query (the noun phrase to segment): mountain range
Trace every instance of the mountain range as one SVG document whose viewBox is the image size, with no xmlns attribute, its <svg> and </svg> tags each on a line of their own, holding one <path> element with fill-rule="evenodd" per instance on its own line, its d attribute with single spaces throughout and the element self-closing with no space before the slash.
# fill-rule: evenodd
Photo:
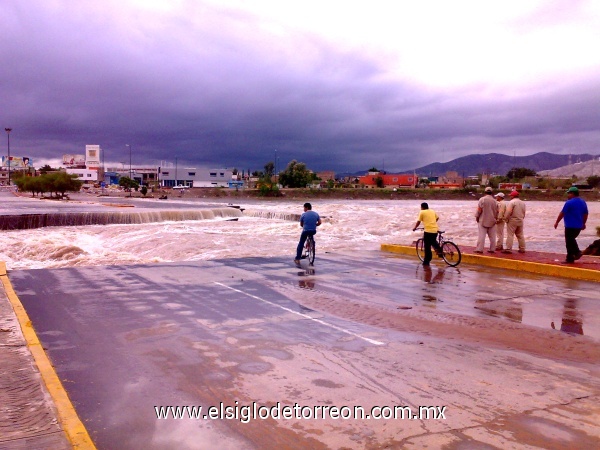
<svg viewBox="0 0 600 450">
<path fill-rule="evenodd" d="M 538 171 L 538 175 L 542 176 L 557 177 L 572 177 L 574 176 L 579 179 L 584 179 L 590 176 L 600 176 L 600 161 L 592 159 L 587 161 L 577 161 L 573 164 L 568 165 L 549 170 Z"/>
<path fill-rule="evenodd" d="M 397 172 L 387 171 L 389 173 L 416 174 L 424 177 L 445 175 L 449 171 L 455 171 L 460 176 L 472 176 L 484 173 L 495 175 L 505 175 L 511 169 L 515 167 L 527 168 L 537 172 L 554 170 L 568 166 L 567 172 L 572 172 L 570 167 L 593 160 L 595 156 L 590 154 L 556 154 L 545 152 L 540 152 L 532 155 L 518 157 L 495 153 L 481 154 L 474 154 L 462 157 L 443 163 L 438 162 L 410 170 L 406 170 Z M 347 177 L 354 177 L 364 175 L 368 172 L 365 170 L 352 173 L 347 172 L 335 174 L 338 178 Z M 596 170 L 600 173 L 600 161 Z"/>
<path fill-rule="evenodd" d="M 525 156 L 511 156 L 503 154 L 494 153 L 484 154 L 475 154 L 461 157 L 445 163 L 434 163 L 408 171 L 404 171 L 401 173 L 416 173 L 421 176 L 434 176 L 445 175 L 447 171 L 457 171 L 459 176 L 470 176 L 484 173 L 502 175 L 506 175 L 507 172 L 514 167 L 521 167 L 530 169 L 538 172 L 544 170 L 550 170 L 576 163 L 588 161 L 593 159 L 595 155 L 587 154 L 574 154 L 570 155 L 554 154 L 546 152 L 542 152 L 531 155 Z"/>
</svg>

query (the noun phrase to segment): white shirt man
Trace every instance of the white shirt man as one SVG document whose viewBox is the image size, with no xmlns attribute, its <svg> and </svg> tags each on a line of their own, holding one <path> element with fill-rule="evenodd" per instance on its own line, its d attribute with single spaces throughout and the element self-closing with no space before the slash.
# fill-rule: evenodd
<svg viewBox="0 0 600 450">
<path fill-rule="evenodd" d="M 495 253 L 496 243 L 496 224 L 498 213 L 497 203 L 492 196 L 492 187 L 485 187 L 485 195 L 479 200 L 476 215 L 475 215 L 479 230 L 477 243 L 475 253 L 482 253 L 485 245 L 485 237 L 488 236 L 490 245 L 488 252 L 491 253 Z"/>
</svg>

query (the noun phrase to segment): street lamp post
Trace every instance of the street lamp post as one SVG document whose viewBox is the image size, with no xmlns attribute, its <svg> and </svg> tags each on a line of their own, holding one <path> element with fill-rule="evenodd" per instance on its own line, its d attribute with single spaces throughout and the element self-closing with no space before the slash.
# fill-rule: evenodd
<svg viewBox="0 0 600 450">
<path fill-rule="evenodd" d="M 12 130 L 12 128 L 5 128 L 5 130 L 7 134 L 8 156 L 8 180 L 8 184 L 10 187 L 11 179 L 11 167 L 10 148 L 10 139 L 9 137 Z"/>
<path fill-rule="evenodd" d="M 129 147 L 129 172 L 130 184 L 129 197 L 133 196 L 132 195 L 132 180 L 133 182 L 132 175 L 132 153 L 131 146 L 130 144 L 126 144 L 126 147 Z"/>
</svg>

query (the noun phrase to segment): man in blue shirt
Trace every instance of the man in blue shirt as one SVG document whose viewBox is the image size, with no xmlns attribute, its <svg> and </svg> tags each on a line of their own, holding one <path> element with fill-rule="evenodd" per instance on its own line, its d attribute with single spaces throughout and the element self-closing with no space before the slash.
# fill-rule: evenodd
<svg viewBox="0 0 600 450">
<path fill-rule="evenodd" d="M 585 201 L 579 197 L 579 191 L 577 187 L 570 187 L 567 192 L 568 198 L 564 205 L 555 222 L 554 227 L 556 229 L 560 221 L 564 218 L 565 233 L 565 240 L 567 252 L 566 263 L 574 263 L 574 261 L 581 258 L 582 253 L 579 249 L 576 239 L 580 232 L 586 228 L 586 224 L 588 217 L 588 209 Z"/>
<path fill-rule="evenodd" d="M 314 211 L 312 211 L 312 207 L 310 203 L 304 203 L 304 212 L 301 216 L 300 220 L 300 224 L 303 228 L 298 246 L 297 247 L 296 258 L 295 256 L 294 263 L 299 267 L 302 253 L 306 240 L 308 236 L 314 236 L 317 231 L 317 226 L 320 226 L 322 222 L 318 213 Z"/>
</svg>

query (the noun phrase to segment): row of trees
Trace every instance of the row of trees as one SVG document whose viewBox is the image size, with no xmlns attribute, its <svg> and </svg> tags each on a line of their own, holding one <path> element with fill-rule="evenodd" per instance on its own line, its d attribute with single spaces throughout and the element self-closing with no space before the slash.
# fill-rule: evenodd
<svg viewBox="0 0 600 450">
<path fill-rule="evenodd" d="M 66 192 L 78 192 L 84 183 L 78 179 L 77 175 L 71 174 L 60 171 L 55 172 L 48 172 L 36 177 L 20 176 L 13 181 L 21 191 L 28 192 L 32 192 L 32 195 L 50 193 L 51 197 L 54 195 L 58 198 L 63 198 Z"/>
<path fill-rule="evenodd" d="M 309 170 L 304 163 L 293 160 L 288 163 L 284 170 L 278 173 L 278 182 L 282 187 L 297 188 L 304 188 L 319 178 Z M 268 162 L 264 167 L 264 172 L 254 172 L 253 175 L 259 177 L 259 189 L 266 191 L 277 191 L 277 186 L 273 181 L 275 173 L 274 162 Z"/>
</svg>

